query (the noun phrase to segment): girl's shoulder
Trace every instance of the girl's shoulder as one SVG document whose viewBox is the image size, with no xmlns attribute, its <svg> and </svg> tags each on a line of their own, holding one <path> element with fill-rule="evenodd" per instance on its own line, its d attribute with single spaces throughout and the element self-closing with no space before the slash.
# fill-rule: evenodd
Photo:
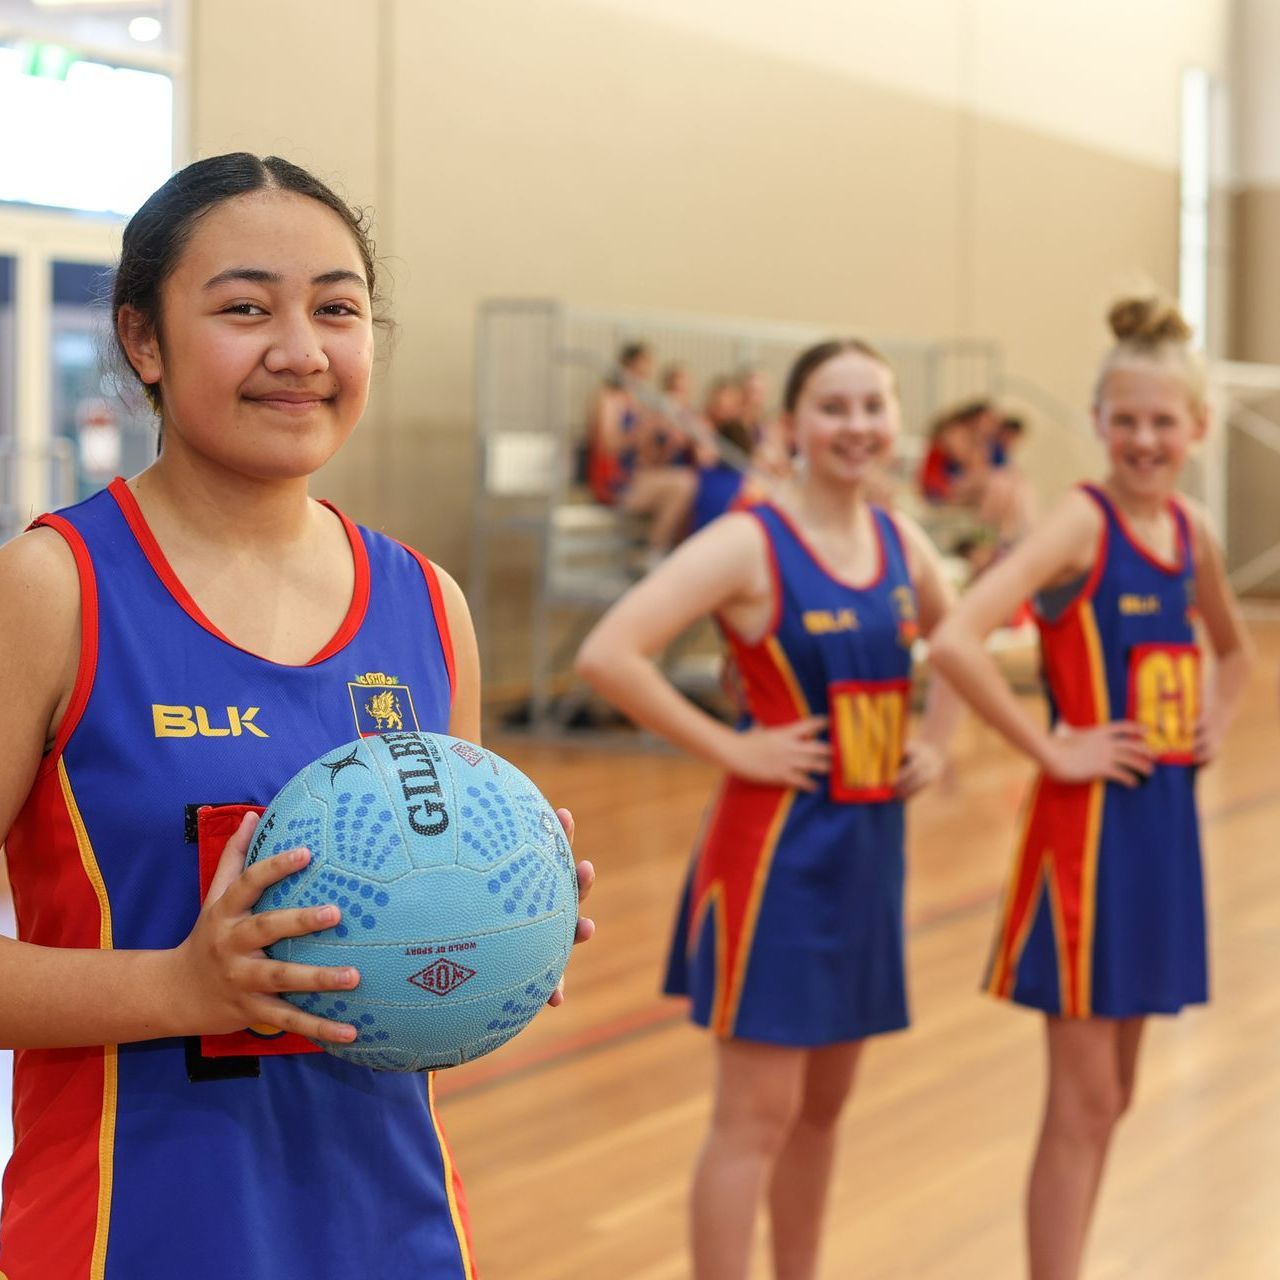
<svg viewBox="0 0 1280 1280">
<path fill-rule="evenodd" d="M 0 664 L 12 683 L 12 698 L 44 715 L 63 701 L 74 684 L 81 654 L 82 572 L 93 573 L 87 565 L 79 565 L 72 544 L 53 528 L 37 527 L 0 546 Z M 92 577 L 85 584 L 92 591 Z"/>
<path fill-rule="evenodd" d="M 43 618 L 64 614 L 72 616 L 78 611 L 80 600 L 80 581 L 73 547 L 61 533 L 48 526 L 37 526 L 0 545 L 0 616 L 14 619 L 19 615 Z"/>
</svg>

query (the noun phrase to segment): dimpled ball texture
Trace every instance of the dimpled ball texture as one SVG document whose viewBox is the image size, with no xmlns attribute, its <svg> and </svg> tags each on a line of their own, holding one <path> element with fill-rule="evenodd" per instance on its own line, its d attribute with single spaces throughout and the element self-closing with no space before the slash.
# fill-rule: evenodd
<svg viewBox="0 0 1280 1280">
<path fill-rule="evenodd" d="M 356 1025 L 359 1037 L 350 1044 L 315 1043 L 338 1057 L 379 1070 L 414 1071 L 456 1065 L 490 1052 L 519 1032 L 545 1004 L 563 973 L 574 939 L 578 905 L 576 873 L 567 839 L 555 812 L 526 776 L 498 755 L 446 735 L 407 732 L 371 736 L 331 750 L 292 778 L 279 792 L 258 825 L 246 863 L 303 845 L 313 854 L 308 866 L 266 889 L 254 911 L 338 905 L 343 913 L 338 926 L 272 944 L 272 958 L 309 965 L 353 966 L 361 972 L 359 986 L 350 991 L 289 993 L 284 997 L 306 1012 Z"/>
</svg>

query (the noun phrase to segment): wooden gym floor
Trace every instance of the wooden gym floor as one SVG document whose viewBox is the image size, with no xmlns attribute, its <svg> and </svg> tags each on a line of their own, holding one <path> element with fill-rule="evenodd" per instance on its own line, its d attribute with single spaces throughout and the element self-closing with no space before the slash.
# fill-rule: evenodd
<svg viewBox="0 0 1280 1280">
<path fill-rule="evenodd" d="M 677 757 L 542 746 L 496 737 L 488 744 L 512 757 L 578 819 L 578 851 L 596 862 L 600 880 L 591 904 L 600 933 L 571 963 L 566 1007 L 545 1012 L 520 1038 L 488 1059 L 436 1078 L 441 1113 L 468 1190 L 479 1267 L 483 1280 L 680 1280 L 684 1276 L 685 1195 L 691 1165 L 709 1112 L 710 1057 L 707 1038 L 656 992 L 677 894 L 714 772 Z M 823 1276 L 832 1280 L 998 1280 L 1021 1275 L 1020 1201 L 1041 1098 L 1041 1019 L 977 993 L 1029 769 L 994 734 L 970 720 L 958 733 L 953 780 L 913 804 L 909 837 L 909 955 L 914 1027 L 872 1044 L 846 1115 L 832 1198 Z M 1261 655 L 1254 685 L 1221 760 L 1205 774 L 1201 790 L 1210 896 L 1214 1002 L 1175 1019 L 1153 1020 L 1144 1051 L 1137 1103 L 1114 1148 L 1089 1254 L 1088 1280 L 1264 1280 L 1280 1273 L 1280 867 L 1275 829 L 1280 823 L 1280 711 L 1275 694 L 1280 622 L 1253 624 Z"/>
</svg>

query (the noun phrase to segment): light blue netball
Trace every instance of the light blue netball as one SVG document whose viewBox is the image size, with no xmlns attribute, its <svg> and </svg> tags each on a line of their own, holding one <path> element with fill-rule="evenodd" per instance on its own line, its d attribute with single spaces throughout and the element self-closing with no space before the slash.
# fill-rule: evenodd
<svg viewBox="0 0 1280 1280">
<path fill-rule="evenodd" d="M 412 1071 L 456 1065 L 490 1052 L 520 1031 L 545 1004 L 563 973 L 573 943 L 578 909 L 576 870 L 562 826 L 551 807 L 525 775 L 496 754 L 449 736 L 408 731 L 364 738 L 334 749 L 296 775 L 279 792 L 258 825 L 247 863 L 302 845 L 312 852 L 310 864 L 264 892 L 255 911 L 337 904 L 344 912 L 339 926 L 271 946 L 272 958 L 304 964 L 357 967 L 362 979 L 353 992 L 291 993 L 285 997 L 307 1012 L 355 1024 L 359 1033 L 355 1043 L 320 1047 L 350 1061 L 382 1070 Z"/>
</svg>

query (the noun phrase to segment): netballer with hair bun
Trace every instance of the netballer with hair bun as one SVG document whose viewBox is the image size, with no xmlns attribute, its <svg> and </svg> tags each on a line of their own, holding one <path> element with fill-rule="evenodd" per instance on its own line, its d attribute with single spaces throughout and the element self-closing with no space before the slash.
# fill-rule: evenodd
<svg viewBox="0 0 1280 1280">
<path fill-rule="evenodd" d="M 1109 463 L 1103 482 L 1075 487 L 1037 529 L 978 580 L 934 636 L 932 660 L 981 715 L 1039 765 L 1003 906 L 986 984 L 990 993 L 1045 1013 L 1048 1077 L 1045 1109 L 1026 1200 L 1029 1267 L 1033 1280 L 1072 1280 L 1080 1274 L 1086 1237 L 1114 1128 L 1132 1100 L 1143 1027 L 1152 1014 L 1173 1014 L 1208 997 L 1205 913 L 1195 786 L 1198 770 L 1214 759 L 1246 685 L 1252 650 L 1224 571 L 1222 553 L 1203 513 L 1175 490 L 1187 456 L 1208 430 L 1205 370 L 1177 308 L 1153 296 L 1118 301 L 1108 314 L 1114 341 L 1095 380 L 1093 417 Z M 1050 714 L 1047 726 L 1023 708 L 984 646 L 984 638 L 1027 599 L 1034 600 Z M 1197 635 L 1202 631 L 1215 658 L 1211 673 L 1204 670 Z"/>
</svg>

